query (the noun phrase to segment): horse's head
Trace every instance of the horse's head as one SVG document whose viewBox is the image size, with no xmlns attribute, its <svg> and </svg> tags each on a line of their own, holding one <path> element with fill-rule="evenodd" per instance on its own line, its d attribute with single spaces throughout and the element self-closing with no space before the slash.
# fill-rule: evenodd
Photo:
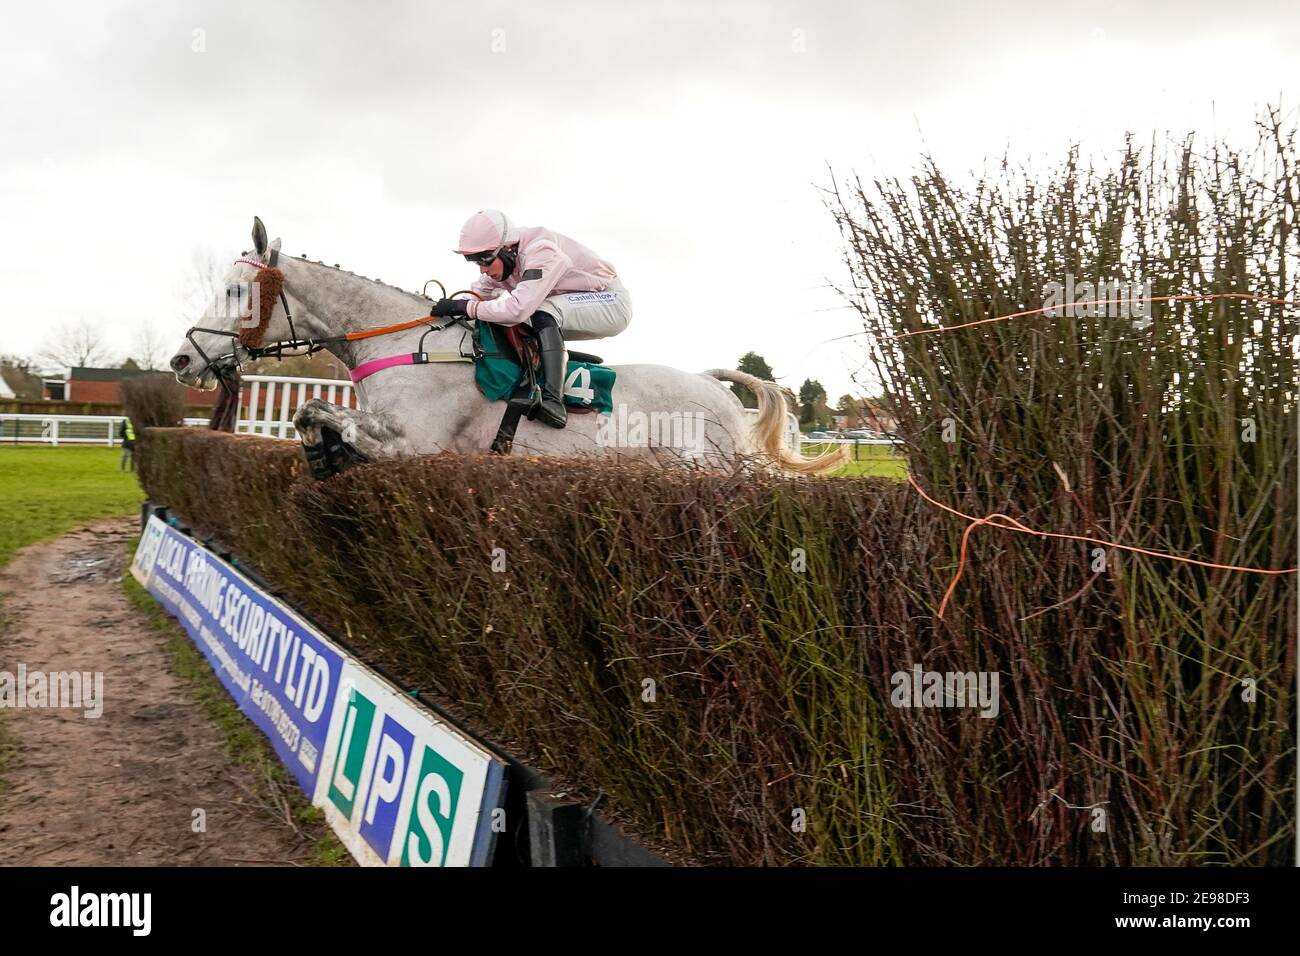
<svg viewBox="0 0 1300 956">
<path fill-rule="evenodd" d="M 283 287 L 284 277 L 278 266 L 280 239 L 268 243 L 266 230 L 260 219 L 255 217 L 253 230 L 254 250 L 236 259 L 223 277 L 221 290 L 186 336 L 179 349 L 169 363 L 179 382 L 205 389 L 215 387 L 224 373 L 257 356 L 259 349 L 265 345 L 293 340 L 296 336 Z"/>
</svg>

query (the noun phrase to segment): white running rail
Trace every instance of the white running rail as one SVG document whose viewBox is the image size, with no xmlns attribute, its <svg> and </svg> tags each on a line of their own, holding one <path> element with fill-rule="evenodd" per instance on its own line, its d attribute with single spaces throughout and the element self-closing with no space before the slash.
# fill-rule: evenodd
<svg viewBox="0 0 1300 956">
<path fill-rule="evenodd" d="M 243 378 L 236 432 L 288 439 L 298 438 L 292 422 L 296 410 L 309 399 L 318 398 L 343 407 L 357 408 L 360 404 L 351 380 L 304 378 L 264 375 L 250 375 Z M 43 444 L 55 446 L 73 444 L 119 445 L 118 430 L 125 416 L 11 414 L 0 414 L 0 444 Z M 184 418 L 185 426 L 207 426 L 208 418 Z"/>
<path fill-rule="evenodd" d="M 110 446 L 120 444 L 117 434 L 120 423 L 124 420 L 123 416 L 51 415 L 2 413 L 0 417 L 0 444 L 46 444 L 54 446 L 74 444 L 92 444 Z"/>
<path fill-rule="evenodd" d="M 307 378 L 263 375 L 248 375 L 243 378 L 240 403 L 240 416 L 235 431 L 281 438 L 297 439 L 297 434 L 291 422 L 299 407 L 310 399 L 322 399 L 332 404 L 350 408 L 358 408 L 360 403 L 351 380 Z"/>
</svg>

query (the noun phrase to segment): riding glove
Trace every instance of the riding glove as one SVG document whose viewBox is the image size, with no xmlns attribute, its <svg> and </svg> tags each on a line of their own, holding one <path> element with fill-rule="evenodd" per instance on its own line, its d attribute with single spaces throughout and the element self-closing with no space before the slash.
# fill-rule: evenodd
<svg viewBox="0 0 1300 956">
<path fill-rule="evenodd" d="M 442 298 L 431 309 L 431 315 L 442 318 L 463 317 L 468 317 L 467 307 L 468 299 L 452 299 Z"/>
</svg>

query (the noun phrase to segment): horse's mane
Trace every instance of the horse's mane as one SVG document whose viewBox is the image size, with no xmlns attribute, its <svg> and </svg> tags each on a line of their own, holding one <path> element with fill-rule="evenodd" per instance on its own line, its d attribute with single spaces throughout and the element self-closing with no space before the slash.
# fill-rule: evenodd
<svg viewBox="0 0 1300 956">
<path fill-rule="evenodd" d="M 336 263 L 329 265 L 320 260 L 310 260 L 305 252 L 295 258 L 306 263 L 319 265 L 363 280 L 375 284 L 419 298 L 429 298 L 421 293 L 395 286 L 384 282 L 380 279 L 367 277 L 342 268 Z M 247 257 L 253 253 L 249 250 L 245 250 L 241 255 Z"/>
</svg>

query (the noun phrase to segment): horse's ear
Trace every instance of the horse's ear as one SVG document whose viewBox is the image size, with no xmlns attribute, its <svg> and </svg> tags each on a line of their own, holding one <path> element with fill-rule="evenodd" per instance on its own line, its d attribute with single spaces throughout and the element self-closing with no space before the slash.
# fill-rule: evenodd
<svg viewBox="0 0 1300 956">
<path fill-rule="evenodd" d="M 278 237 L 269 244 L 269 252 L 265 259 L 268 265 L 273 268 L 277 267 L 278 256 L 281 246 L 281 239 Z"/>
<path fill-rule="evenodd" d="M 255 216 L 252 234 L 255 250 L 259 255 L 263 255 L 267 248 L 267 233 L 261 219 Z"/>
</svg>

